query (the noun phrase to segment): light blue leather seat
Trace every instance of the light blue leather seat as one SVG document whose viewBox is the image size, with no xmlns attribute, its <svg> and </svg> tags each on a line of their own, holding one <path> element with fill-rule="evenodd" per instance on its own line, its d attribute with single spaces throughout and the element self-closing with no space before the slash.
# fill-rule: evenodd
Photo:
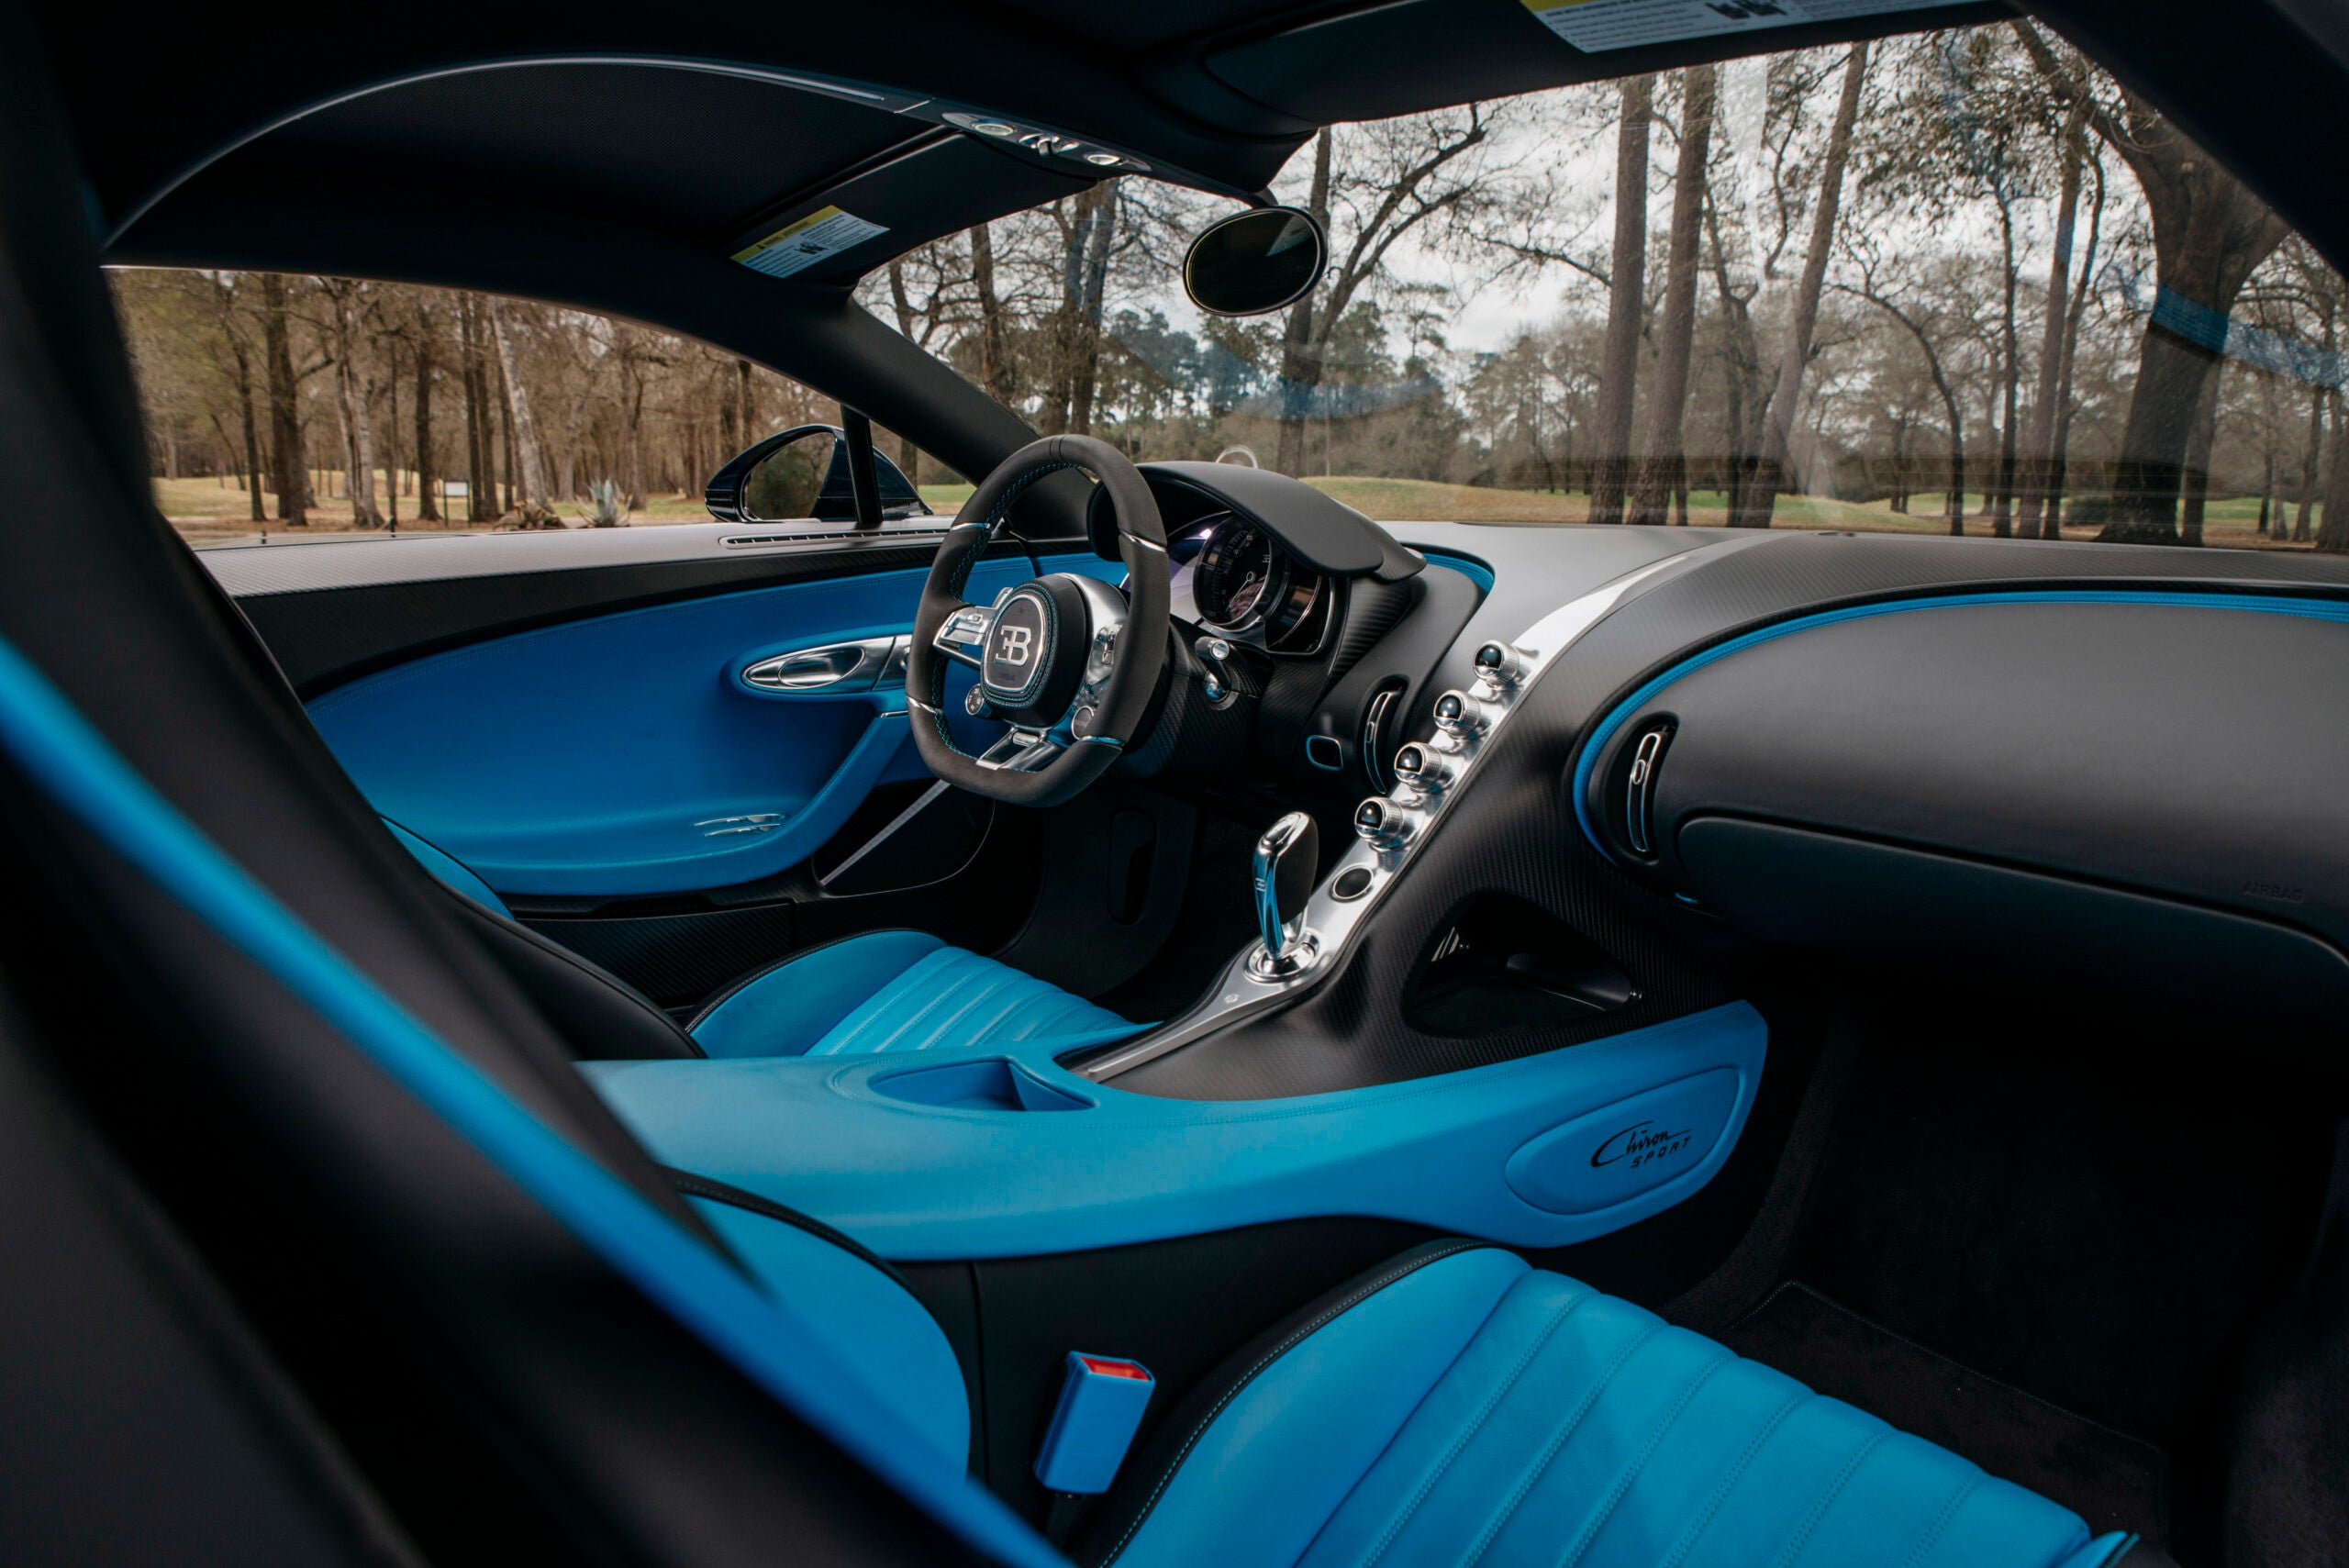
<svg viewBox="0 0 2349 1568">
<path fill-rule="evenodd" d="M 1634 1306 L 1488 1247 L 1453 1241 L 1414 1250 L 1334 1302 L 1241 1355 L 1129 1466 L 1086 1561 L 1123 1568 L 1212 1562 L 1218 1568 L 2105 1568 L 2135 1542 L 2121 1533 L 2094 1539 L 2076 1514 Z"/>
<path fill-rule="evenodd" d="M 1018 969 L 946 944 L 928 932 L 895 930 L 869 933 L 804 952 L 750 976 L 708 1004 L 687 1028 L 696 1043 L 711 1057 L 903 1052 L 952 1047 L 999 1049 L 1019 1044 L 1056 1052 L 1119 1040 L 1136 1032 L 1138 1026 Z"/>
<path fill-rule="evenodd" d="M 1054 1053 L 1124 1039 L 1141 1027 L 1010 966 L 953 947 L 925 932 L 893 930 L 863 934 L 796 955 L 741 979 L 707 1004 L 686 1029 L 696 1047 L 711 1057 L 851 1054 L 1026 1046 Z M 460 861 L 388 819 L 389 831 L 434 877 L 462 896 L 510 922 L 511 911 L 495 891 Z M 515 927 L 498 927 L 519 940 Z"/>
</svg>

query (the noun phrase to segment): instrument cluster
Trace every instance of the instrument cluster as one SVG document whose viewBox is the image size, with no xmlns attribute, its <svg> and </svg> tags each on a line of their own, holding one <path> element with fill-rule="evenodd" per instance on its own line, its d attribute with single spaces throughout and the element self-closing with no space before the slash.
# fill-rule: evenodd
<svg viewBox="0 0 2349 1568">
<path fill-rule="evenodd" d="M 1329 621 L 1330 587 L 1325 578 L 1296 562 L 1264 529 L 1229 511 L 1209 514 L 1186 528 L 1168 545 L 1176 571 L 1175 595 L 1178 611 L 1186 588 L 1196 619 L 1219 633 L 1282 652 L 1308 652 L 1317 650 Z"/>
</svg>

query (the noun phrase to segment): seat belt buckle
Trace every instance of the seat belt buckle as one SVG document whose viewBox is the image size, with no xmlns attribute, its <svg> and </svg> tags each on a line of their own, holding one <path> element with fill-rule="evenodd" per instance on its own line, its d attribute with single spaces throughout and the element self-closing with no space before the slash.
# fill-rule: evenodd
<svg viewBox="0 0 2349 1568">
<path fill-rule="evenodd" d="M 1107 1492 L 1119 1468 L 1155 1385 L 1151 1373 L 1137 1362 L 1127 1359 L 1069 1352 L 1061 1393 L 1035 1462 L 1034 1474 L 1049 1491 L 1088 1496 Z"/>
</svg>

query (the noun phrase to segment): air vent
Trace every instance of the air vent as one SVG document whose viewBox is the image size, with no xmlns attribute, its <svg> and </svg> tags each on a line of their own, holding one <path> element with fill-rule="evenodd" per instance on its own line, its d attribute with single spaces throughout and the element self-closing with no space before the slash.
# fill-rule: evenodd
<svg viewBox="0 0 2349 1568">
<path fill-rule="evenodd" d="M 1375 688 L 1364 706 L 1360 742 L 1360 754 L 1374 792 L 1388 793 L 1395 782 L 1387 762 L 1388 751 L 1397 736 L 1400 717 L 1398 708 L 1407 683 L 1393 678 Z"/>
<path fill-rule="evenodd" d="M 942 528 L 890 528 L 884 531 L 848 529 L 823 531 L 735 535 L 723 537 L 719 543 L 729 550 L 860 541 L 886 543 L 942 537 L 949 529 Z"/>
<path fill-rule="evenodd" d="M 1628 729 L 1609 772 L 1603 818 L 1608 839 L 1620 850 L 1642 862 L 1655 862 L 1661 851 L 1654 806 L 1660 770 L 1677 726 L 1675 717 L 1656 715 Z"/>
</svg>

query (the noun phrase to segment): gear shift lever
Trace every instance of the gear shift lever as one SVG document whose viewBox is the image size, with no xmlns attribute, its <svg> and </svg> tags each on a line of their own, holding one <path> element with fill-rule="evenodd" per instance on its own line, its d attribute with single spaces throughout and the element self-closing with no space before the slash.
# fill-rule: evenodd
<svg viewBox="0 0 2349 1568">
<path fill-rule="evenodd" d="M 1316 958 L 1315 941 L 1298 922 L 1314 886 L 1318 871 L 1319 829 L 1311 815 L 1294 811 L 1276 821 L 1256 842 L 1253 858 L 1252 891 L 1263 945 L 1250 955 L 1251 969 L 1264 978 L 1283 978 L 1304 971 Z"/>
</svg>

